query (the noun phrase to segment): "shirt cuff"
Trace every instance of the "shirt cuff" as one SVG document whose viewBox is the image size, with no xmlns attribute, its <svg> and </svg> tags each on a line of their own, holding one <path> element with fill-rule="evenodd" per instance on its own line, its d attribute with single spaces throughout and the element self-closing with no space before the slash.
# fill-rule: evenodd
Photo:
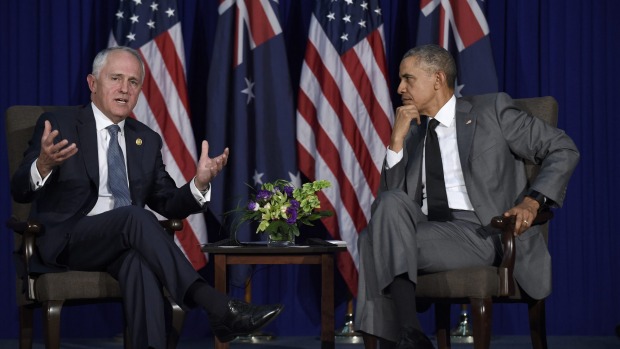
<svg viewBox="0 0 620 349">
<path fill-rule="evenodd" d="M 196 187 L 195 182 L 195 177 L 190 183 L 190 189 L 192 193 L 197 201 L 201 206 L 210 201 L 211 193 L 211 188 L 210 183 L 206 191 L 201 191 Z"/>
<path fill-rule="evenodd" d="M 403 156 L 403 150 L 402 148 L 399 152 L 395 152 L 388 147 L 387 149 L 386 160 L 386 169 L 390 169 L 396 165 L 402 160 Z"/>
<path fill-rule="evenodd" d="M 37 168 L 36 164 L 38 160 L 38 158 L 32 163 L 30 171 L 31 187 L 34 191 L 38 190 L 43 187 L 53 171 L 53 170 L 44 178 L 42 178 Z"/>
</svg>

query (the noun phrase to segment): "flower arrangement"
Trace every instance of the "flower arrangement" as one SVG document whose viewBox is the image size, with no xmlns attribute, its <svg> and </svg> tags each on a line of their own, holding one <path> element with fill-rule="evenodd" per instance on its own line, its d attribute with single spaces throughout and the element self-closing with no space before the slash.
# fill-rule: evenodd
<svg viewBox="0 0 620 349">
<path fill-rule="evenodd" d="M 271 183 L 264 183 L 251 197 L 246 207 L 241 209 L 242 213 L 238 224 L 248 221 L 258 221 L 257 233 L 269 233 L 269 242 L 284 242 L 284 244 L 293 244 L 294 238 L 299 235 L 299 224 L 312 225 L 313 220 L 333 215 L 330 211 L 317 211 L 320 207 L 320 202 L 316 193 L 321 190 L 332 186 L 328 180 L 319 180 L 304 184 L 298 189 L 290 182 L 281 179 Z"/>
</svg>

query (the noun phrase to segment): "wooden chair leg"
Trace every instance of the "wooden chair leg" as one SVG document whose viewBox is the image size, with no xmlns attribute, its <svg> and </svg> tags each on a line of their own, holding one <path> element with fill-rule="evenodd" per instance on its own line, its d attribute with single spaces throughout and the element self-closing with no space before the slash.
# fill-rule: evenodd
<svg viewBox="0 0 620 349">
<path fill-rule="evenodd" d="M 20 325 L 19 332 L 20 330 L 19 339 L 19 349 L 32 349 L 33 333 L 33 314 L 34 310 L 33 307 L 26 305 L 21 305 L 19 308 L 19 317 Z"/>
<path fill-rule="evenodd" d="M 43 321 L 44 333 L 46 349 L 60 349 L 60 316 L 63 304 L 64 301 L 56 300 L 54 301 L 49 301 L 43 302 Z"/>
<path fill-rule="evenodd" d="M 530 330 L 532 345 L 533 349 L 547 349 L 546 322 L 545 300 L 536 300 L 528 303 L 528 307 Z"/>
<path fill-rule="evenodd" d="M 171 316 L 172 320 L 171 327 L 167 340 L 167 348 L 172 349 L 176 348 L 180 339 L 185 318 L 185 313 L 181 307 L 171 300 L 169 300 L 172 312 Z"/>
<path fill-rule="evenodd" d="M 492 302 L 491 298 L 472 298 L 470 301 L 472 310 L 473 326 L 474 349 L 489 349 L 490 345 L 492 318 Z"/>
<path fill-rule="evenodd" d="M 447 349 L 451 347 L 450 338 L 450 303 L 435 303 L 435 317 L 436 327 L 437 347 L 440 349 Z"/>
</svg>

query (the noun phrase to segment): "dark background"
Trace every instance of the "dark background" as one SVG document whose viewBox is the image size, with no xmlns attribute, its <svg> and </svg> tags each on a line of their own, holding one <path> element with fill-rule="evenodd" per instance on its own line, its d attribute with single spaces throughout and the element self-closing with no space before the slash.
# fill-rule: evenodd
<svg viewBox="0 0 620 349">
<path fill-rule="evenodd" d="M 559 101 L 559 124 L 575 141 L 581 152 L 581 161 L 570 183 L 567 199 L 551 224 L 550 248 L 553 259 L 554 290 L 547 302 L 548 330 L 550 335 L 612 335 L 615 325 L 620 322 L 620 284 L 618 279 L 620 238 L 615 218 L 620 212 L 618 200 L 620 175 L 618 129 L 618 55 L 620 51 L 620 2 L 615 0 L 485 0 L 485 6 L 500 89 L 516 98 L 552 95 Z M 107 44 L 117 6 L 116 1 L 74 0 L 0 0 L 0 111 L 17 104 L 62 105 L 87 103 L 89 96 L 86 80 L 94 55 Z M 254 276 L 257 302 L 280 300 L 287 304 L 287 311 L 268 328 L 281 335 L 313 335 L 319 333 L 318 296 L 318 271 L 308 267 L 257 267 Z M 182 19 L 192 120 L 196 140 L 205 136 L 206 86 L 211 56 L 218 51 L 213 47 L 218 1 L 180 0 L 178 12 Z M 396 89 L 398 64 L 403 53 L 415 44 L 420 3 L 411 0 L 391 1 L 382 2 L 387 55 L 392 91 Z M 123 331 L 119 305 L 99 305 L 68 309 L 63 312 L 62 335 L 66 337 L 110 336 Z M 292 87 L 297 89 L 313 1 L 280 0 L 280 11 L 287 47 Z M 17 334 L 17 309 L 15 303 L 15 277 L 12 259 L 13 234 L 1 224 L 0 229 L 0 338 L 15 338 Z M 494 334 L 527 334 L 527 310 L 520 306 L 499 306 L 494 308 Z M 9 218 L 10 203 L 5 134 L 3 122 L 0 129 L 0 222 Z M 209 333 L 203 312 L 193 310 L 185 327 L 185 336 L 203 336 Z M 337 279 L 337 325 L 341 326 L 347 298 L 345 285 Z M 431 315 L 427 313 L 421 316 L 426 329 L 432 330 Z"/>
</svg>

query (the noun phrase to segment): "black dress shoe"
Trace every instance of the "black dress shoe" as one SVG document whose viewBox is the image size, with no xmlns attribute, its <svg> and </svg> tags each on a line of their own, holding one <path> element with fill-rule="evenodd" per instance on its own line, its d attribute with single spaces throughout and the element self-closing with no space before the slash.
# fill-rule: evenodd
<svg viewBox="0 0 620 349">
<path fill-rule="evenodd" d="M 254 305 L 238 300 L 230 300 L 227 305 L 227 309 L 224 315 L 218 318 L 214 316 L 210 319 L 213 332 L 220 342 L 224 343 L 228 342 L 241 335 L 248 335 L 266 325 L 276 317 L 283 310 L 283 305 Z"/>
<path fill-rule="evenodd" d="M 433 345 L 429 338 L 420 330 L 413 328 L 403 328 L 400 339 L 396 345 L 396 349 L 434 349 Z"/>
</svg>

